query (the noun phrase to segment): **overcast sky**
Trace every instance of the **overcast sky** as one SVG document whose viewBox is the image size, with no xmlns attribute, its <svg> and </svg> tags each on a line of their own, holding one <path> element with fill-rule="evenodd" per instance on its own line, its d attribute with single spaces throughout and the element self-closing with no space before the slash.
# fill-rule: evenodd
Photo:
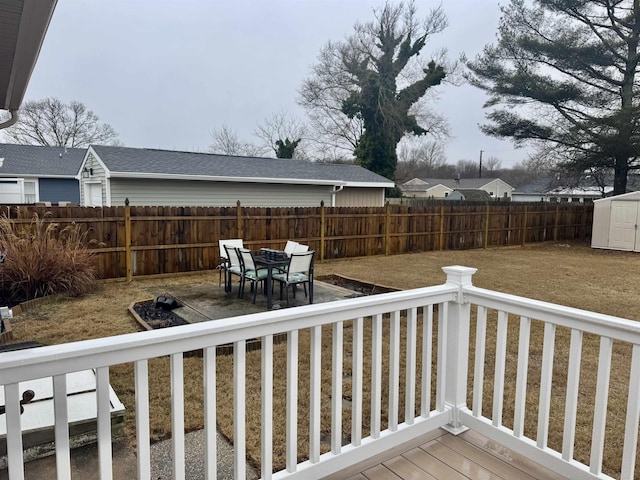
<svg viewBox="0 0 640 480">
<path fill-rule="evenodd" d="M 381 6 L 383 1 L 367 0 L 235 0 L 231 1 L 193 0 L 111 0 L 105 1 L 59 0 L 25 98 L 30 101 L 54 96 L 65 102 L 78 99 L 118 132 L 120 141 L 126 146 L 198 151 L 205 151 L 211 142 L 210 131 L 226 123 L 246 141 L 255 141 L 250 134 L 257 124 L 276 112 L 285 111 L 302 118 L 305 112 L 296 104 L 297 91 L 327 40 L 342 40 L 352 32 L 355 21 L 371 21 L 373 8 Z M 435 109 L 449 120 L 454 135 L 446 147 L 450 164 L 462 158 L 477 160 L 482 149 L 484 158 L 496 155 L 507 168 L 526 157 L 526 151 L 513 149 L 511 143 L 484 136 L 477 126 L 484 118 L 482 92 L 469 86 L 442 85 Z M 452 59 L 464 52 L 472 59 L 486 43 L 494 41 L 500 14 L 496 0 L 442 0 L 442 6 L 450 22 L 447 29 L 431 39 L 424 52 L 446 46 Z M 423 14 L 438 3 L 419 0 L 419 11 Z"/>
</svg>

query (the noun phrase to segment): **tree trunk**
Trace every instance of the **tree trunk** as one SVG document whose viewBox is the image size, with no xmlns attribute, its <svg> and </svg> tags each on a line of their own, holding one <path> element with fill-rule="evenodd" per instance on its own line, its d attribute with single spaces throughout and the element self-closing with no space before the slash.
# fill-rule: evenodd
<svg viewBox="0 0 640 480">
<path fill-rule="evenodd" d="M 629 170 L 626 156 L 620 156 L 616 158 L 616 162 L 614 170 L 614 185 L 613 196 L 618 195 L 626 193 L 627 180 L 628 170 Z"/>
</svg>

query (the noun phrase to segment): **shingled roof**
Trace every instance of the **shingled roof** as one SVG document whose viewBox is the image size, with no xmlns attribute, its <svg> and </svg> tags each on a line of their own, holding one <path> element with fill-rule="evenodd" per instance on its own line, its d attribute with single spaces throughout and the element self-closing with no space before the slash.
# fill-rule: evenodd
<svg viewBox="0 0 640 480">
<path fill-rule="evenodd" d="M 2 159 L 0 167 L 0 176 L 4 177 L 19 176 L 30 176 L 42 178 L 66 178 L 75 177 L 78 173 L 87 149 L 43 146 L 8 144 L 0 144 L 0 159 Z"/>
<path fill-rule="evenodd" d="M 425 183 L 402 184 L 401 189 L 409 191 L 423 191 L 429 188 L 431 188 L 437 185 L 442 185 L 451 189 L 478 189 L 497 179 L 498 178 L 471 178 L 449 179 L 421 178 L 420 180 Z"/>
<path fill-rule="evenodd" d="M 104 146 L 90 146 L 113 177 L 124 177 L 189 178 L 196 177 L 213 180 L 258 181 L 291 182 L 302 183 L 331 184 L 342 183 L 348 186 L 360 186 L 393 187 L 393 182 L 362 167 L 354 165 L 326 164 L 297 159 L 282 159 L 235 156 L 205 153 L 185 152 L 139 148 Z"/>
</svg>

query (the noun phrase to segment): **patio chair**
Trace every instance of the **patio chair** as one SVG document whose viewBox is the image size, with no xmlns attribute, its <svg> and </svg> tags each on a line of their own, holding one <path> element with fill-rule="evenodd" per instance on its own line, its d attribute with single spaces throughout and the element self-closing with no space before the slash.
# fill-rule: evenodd
<svg viewBox="0 0 640 480">
<path fill-rule="evenodd" d="M 236 275 L 240 277 L 240 280 L 238 296 L 240 298 L 242 291 L 243 270 L 241 256 L 238 248 L 225 244 L 224 247 L 228 261 L 225 276 L 225 291 L 230 292 L 232 288 L 232 275 Z"/>
<path fill-rule="evenodd" d="M 280 282 L 280 298 L 282 301 L 283 291 L 283 286 L 286 291 L 287 306 L 289 304 L 289 296 L 288 292 L 289 286 L 293 286 L 293 294 L 295 299 L 295 290 L 297 285 L 302 284 L 305 292 L 305 297 L 309 296 L 309 303 L 313 304 L 313 287 L 314 251 L 306 252 L 293 252 L 290 257 L 288 266 L 286 272 L 276 273 L 272 273 L 273 280 Z M 307 295 L 307 284 L 309 284 L 309 292 Z"/>
<path fill-rule="evenodd" d="M 300 244 L 297 242 L 288 240 L 283 251 L 289 256 L 295 251 L 296 251 L 296 247 Z"/>
<path fill-rule="evenodd" d="M 287 241 L 287 245 L 285 247 L 285 253 L 290 257 L 292 253 L 300 253 L 309 251 L 309 246 L 301 244 L 297 242 Z M 281 268 L 277 268 L 278 272 L 282 273 L 287 271 L 288 265 Z M 286 249 L 289 248 L 289 251 Z"/>
<path fill-rule="evenodd" d="M 225 276 L 225 292 L 228 288 L 227 283 L 227 269 L 229 265 L 228 257 L 225 248 L 225 244 L 237 248 L 243 248 L 243 239 L 226 239 L 224 240 L 219 240 L 219 246 L 220 262 L 218 266 L 215 268 L 219 270 L 219 286 L 221 285 L 221 281 L 223 272 L 224 270 Z"/>
<path fill-rule="evenodd" d="M 256 295 L 258 288 L 258 284 L 262 282 L 264 284 L 268 274 L 268 269 L 258 269 L 255 264 L 253 257 L 253 253 L 247 249 L 238 249 L 242 263 L 242 276 L 239 297 L 242 297 L 244 293 L 244 286 L 247 279 L 251 282 L 251 289 L 253 292 L 253 303 L 256 304 Z"/>
<path fill-rule="evenodd" d="M 298 243 L 295 247 L 295 248 L 294 252 L 297 253 L 308 252 L 309 250 L 309 246 Z"/>
</svg>

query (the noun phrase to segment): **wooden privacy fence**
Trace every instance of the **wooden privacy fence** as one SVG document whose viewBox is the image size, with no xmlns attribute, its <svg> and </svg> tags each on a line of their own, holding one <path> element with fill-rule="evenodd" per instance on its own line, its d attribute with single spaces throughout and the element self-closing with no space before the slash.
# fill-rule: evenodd
<svg viewBox="0 0 640 480">
<path fill-rule="evenodd" d="M 275 208 L 253 207 L 171 207 L 44 207 L 24 206 L 0 208 L 17 225 L 28 225 L 36 212 L 40 217 L 46 214 L 62 228 L 72 223 L 79 224 L 88 231 L 88 240 L 96 240 L 90 247 L 96 256 L 99 274 L 103 278 L 131 278 L 138 276 L 176 273 L 215 269 L 219 262 L 218 239 L 243 238 L 247 248 L 283 248 L 287 240 L 295 240 L 308 245 L 317 252 L 317 260 L 440 250 L 455 250 L 520 245 L 533 242 L 587 240 L 591 234 L 593 208 L 592 204 L 528 203 L 497 203 L 479 204 L 436 202 L 431 206 L 420 207 L 393 206 L 379 207 L 283 207 Z"/>
</svg>

